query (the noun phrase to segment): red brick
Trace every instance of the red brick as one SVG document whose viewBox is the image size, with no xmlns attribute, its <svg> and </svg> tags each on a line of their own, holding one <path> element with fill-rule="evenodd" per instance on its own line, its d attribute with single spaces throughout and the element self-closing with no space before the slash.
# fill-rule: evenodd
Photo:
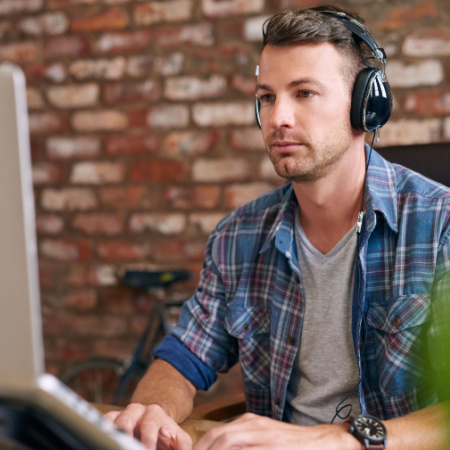
<svg viewBox="0 0 450 450">
<path fill-rule="evenodd" d="M 42 314 L 42 325 L 46 336 L 58 336 L 65 332 L 70 321 L 69 314 L 64 311 L 50 311 L 43 309 Z"/>
<path fill-rule="evenodd" d="M 128 25 L 128 18 L 126 12 L 122 9 L 118 7 L 112 7 L 97 13 L 74 18 L 71 22 L 70 28 L 71 32 L 100 31 L 123 29 Z"/>
<path fill-rule="evenodd" d="M 131 108 L 129 111 L 128 117 L 129 125 L 134 128 L 136 128 L 145 127 L 146 125 L 147 116 L 149 112 L 149 108 Z"/>
<path fill-rule="evenodd" d="M 52 239 L 46 238 L 41 241 L 40 248 L 41 253 L 44 257 L 60 261 L 85 261 L 91 259 L 91 245 L 89 241 L 85 240 L 76 240 L 78 241 L 63 239 Z"/>
<path fill-rule="evenodd" d="M 122 78 L 125 72 L 126 64 L 126 59 L 122 56 L 118 56 L 111 59 L 106 59 L 102 58 L 93 60 L 77 60 L 70 65 L 69 70 L 72 76 L 79 80 L 92 78 L 97 79 L 117 80 Z"/>
<path fill-rule="evenodd" d="M 100 151 L 100 142 L 98 138 L 90 137 L 52 137 L 47 140 L 47 145 L 46 145 L 48 157 L 54 159 L 78 159 L 76 158 L 84 159 L 98 156 Z"/>
<path fill-rule="evenodd" d="M 127 330 L 127 323 L 125 317 L 109 315 L 94 316 L 92 315 L 71 315 L 71 319 L 67 329 L 76 336 L 86 336 L 93 337 L 97 336 L 108 337 L 115 337 L 124 335 Z"/>
<path fill-rule="evenodd" d="M 213 126 L 218 127 L 232 125 L 246 125 L 253 124 L 255 120 L 254 104 L 251 102 L 218 102 L 216 103 L 197 103 L 193 106 L 192 111 L 193 119 L 196 124 L 201 127 Z"/>
<path fill-rule="evenodd" d="M 29 115 L 29 123 L 30 133 L 35 134 L 47 134 L 62 133 L 68 130 L 68 123 L 66 115 L 56 113 L 48 112 L 31 112 Z"/>
<path fill-rule="evenodd" d="M 150 309 L 144 310 L 138 307 L 136 299 L 141 294 L 132 289 L 125 286 L 114 286 L 102 288 L 98 293 L 99 299 L 99 306 L 101 312 L 105 311 L 109 313 L 116 314 L 131 315 L 140 312 L 148 312 Z M 147 297 L 147 303 L 150 301 Z"/>
<path fill-rule="evenodd" d="M 150 108 L 146 118 L 146 123 L 148 127 L 163 128 L 178 128 L 187 126 L 189 122 L 189 108 L 185 105 L 181 105 L 163 104 Z"/>
<path fill-rule="evenodd" d="M 86 184 L 93 184 L 116 183 L 123 181 L 125 173 L 125 168 L 123 162 L 79 162 L 73 166 L 70 178 L 71 183 Z"/>
<path fill-rule="evenodd" d="M 257 197 L 271 190 L 274 187 L 269 183 L 264 183 L 254 183 L 245 185 L 241 184 L 228 186 L 225 190 L 225 203 L 228 208 L 233 209 L 237 207 L 247 203 Z"/>
<path fill-rule="evenodd" d="M 149 74 L 154 75 L 162 75 L 167 76 L 179 74 L 182 71 L 185 58 L 183 53 L 179 52 L 176 52 L 163 55 L 150 55 L 146 54 L 144 55 L 132 56 L 128 58 L 127 67 L 126 71 L 129 76 L 134 77 L 147 77 Z"/>
<path fill-rule="evenodd" d="M 65 176 L 65 172 L 63 167 L 59 165 L 54 163 L 42 162 L 38 162 L 33 164 L 32 170 L 32 174 L 33 184 L 37 186 L 49 184 L 59 184 L 64 180 Z"/>
<path fill-rule="evenodd" d="M 123 220 L 119 215 L 108 213 L 85 213 L 83 214 L 77 214 L 72 221 L 72 227 L 89 235 L 93 235 L 97 234 L 111 236 L 122 233 L 124 226 Z"/>
<path fill-rule="evenodd" d="M 383 19 L 371 24 L 372 29 L 385 30 L 397 30 L 410 27 L 414 23 L 418 24 L 422 23 L 424 19 L 435 19 L 439 17 L 440 12 L 436 4 L 428 0 L 423 0 L 415 6 L 408 4 L 400 5 L 394 8 L 391 8 L 389 12 L 383 16 Z"/>
<path fill-rule="evenodd" d="M 436 142 L 438 141 L 441 133 L 442 123 L 441 119 L 433 118 L 427 119 L 412 119 L 390 120 L 383 129 L 383 145 L 387 146 L 392 145 L 405 145 Z"/>
<path fill-rule="evenodd" d="M 226 213 L 222 212 L 223 213 L 208 213 L 202 212 L 204 213 L 194 213 L 189 215 L 189 224 L 190 228 L 205 234 L 209 235 L 213 230 L 220 220 L 224 217 Z"/>
<path fill-rule="evenodd" d="M 110 187 L 105 187 L 100 190 L 100 200 L 103 206 L 116 209 L 147 209 L 154 208 L 158 201 L 157 194 L 154 188 L 147 185 L 142 186 Z"/>
<path fill-rule="evenodd" d="M 168 213 L 135 213 L 131 215 L 128 228 L 131 233 L 141 233 L 148 230 L 157 232 L 166 235 L 178 234 L 184 231 L 186 227 L 186 217 L 184 214 Z"/>
<path fill-rule="evenodd" d="M 226 90 L 226 79 L 221 75 L 213 74 L 207 79 L 201 79 L 197 77 L 184 77 L 170 78 L 166 79 L 164 89 L 164 97 L 170 100 L 194 100 L 204 98 L 216 98 L 225 94 Z"/>
<path fill-rule="evenodd" d="M 274 167 L 269 158 L 265 158 L 261 161 L 259 169 L 259 178 L 262 179 L 269 180 L 276 183 L 276 185 L 280 186 L 284 184 L 285 184 L 285 180 L 278 175 L 275 171 Z"/>
<path fill-rule="evenodd" d="M 56 62 L 52 64 L 47 65 L 40 63 L 34 63 L 24 66 L 23 67 L 24 72 L 28 83 L 39 83 L 44 81 L 49 80 L 53 82 L 60 82 L 66 80 L 66 70 L 64 65 Z"/>
<path fill-rule="evenodd" d="M 45 136 L 39 136 L 34 135 L 30 136 L 30 144 L 31 156 L 32 162 L 34 162 L 42 159 L 45 158 Z"/>
<path fill-rule="evenodd" d="M 68 85 L 64 86 L 52 87 L 47 90 L 47 98 L 52 105 L 58 108 L 77 108 L 96 105 L 99 98 L 99 86 L 94 83 L 88 83 L 86 84 Z"/>
<path fill-rule="evenodd" d="M 416 32 L 406 36 L 402 46 L 402 50 L 405 55 L 416 57 L 439 56 L 450 56 L 450 32 L 448 28 L 444 28 L 438 29 L 434 28 L 429 30 Z"/>
<path fill-rule="evenodd" d="M 49 288 L 53 290 L 55 289 L 63 278 L 67 269 L 59 262 L 57 262 L 41 259 L 40 258 L 38 268 L 39 274 L 39 281 L 41 289 L 45 289 Z"/>
<path fill-rule="evenodd" d="M 92 44 L 89 38 L 84 35 L 70 35 L 66 36 L 61 36 L 52 38 L 45 41 L 44 48 L 44 55 L 45 59 L 50 59 L 71 58 L 90 55 L 92 51 Z"/>
<path fill-rule="evenodd" d="M 133 7 L 133 15 L 135 23 L 139 25 L 149 25 L 160 22 L 171 22 L 188 20 L 191 16 L 192 12 L 192 2 L 189 0 L 174 0 L 176 1 L 164 2 L 150 2 L 143 4 L 138 4 Z"/>
<path fill-rule="evenodd" d="M 40 44 L 37 42 L 19 42 L 17 43 L 0 45 L 0 60 L 8 60 L 20 64 L 28 62 L 32 62 L 36 60 L 40 52 Z"/>
<path fill-rule="evenodd" d="M 82 289 L 69 292 L 63 295 L 58 295 L 53 301 L 54 306 L 66 309 L 70 309 L 81 312 L 92 311 L 97 305 L 97 294 L 96 290 L 92 289 Z"/>
<path fill-rule="evenodd" d="M 173 26 L 165 26 L 155 31 L 155 39 L 161 47 L 171 47 L 183 45 L 189 45 L 208 46 L 214 44 L 214 36 L 212 26 L 212 24 L 206 23 L 200 23 L 200 24 Z"/>
<path fill-rule="evenodd" d="M 55 235 L 59 234 L 63 231 L 64 227 L 64 222 L 63 218 L 57 215 L 53 214 L 46 214 L 38 213 L 36 217 L 36 227 L 38 234 L 49 235 Z"/>
<path fill-rule="evenodd" d="M 135 53 L 141 51 L 145 51 L 152 40 L 152 35 L 149 30 L 138 30 L 140 31 L 125 32 L 107 33 L 101 36 L 97 42 L 97 48 L 100 53 L 105 54 L 112 54 L 121 53 L 125 54 L 129 52 Z"/>
<path fill-rule="evenodd" d="M 41 208 L 54 211 L 62 211 L 87 210 L 95 208 L 97 205 L 97 200 L 92 190 L 91 189 L 75 188 L 65 188 L 60 190 L 50 189 L 44 189 L 41 195 Z"/>
<path fill-rule="evenodd" d="M 231 81 L 231 87 L 239 92 L 244 95 L 250 97 L 254 95 L 256 87 L 256 76 L 246 77 L 239 73 L 233 75 Z"/>
<path fill-rule="evenodd" d="M 216 159 L 197 159 L 192 166 L 192 179 L 198 182 L 211 182 L 244 180 L 249 178 L 251 172 L 250 161 L 243 158 Z"/>
<path fill-rule="evenodd" d="M 129 174 L 130 180 L 137 182 L 147 181 L 157 183 L 178 181 L 186 179 L 188 172 L 186 165 L 182 162 L 173 160 L 161 159 L 159 160 L 148 160 L 136 161 L 130 165 Z"/>
<path fill-rule="evenodd" d="M 241 128 L 232 130 L 230 140 L 230 144 L 232 148 L 239 150 L 254 150 L 258 151 L 265 150 L 265 147 L 261 131 L 257 126 L 250 128 Z"/>
<path fill-rule="evenodd" d="M 167 155 L 180 155 L 184 154 L 191 155 L 199 155 L 207 153 L 213 150 L 217 145 L 221 137 L 221 133 L 217 130 L 203 131 L 194 130 L 196 131 L 172 132 L 167 136 L 164 142 L 164 150 Z"/>
<path fill-rule="evenodd" d="M 201 185 L 199 186 L 188 187 L 172 186 L 169 187 L 163 192 L 164 200 L 170 208 L 183 209 L 191 209 L 195 207 L 209 209 L 216 208 L 219 204 L 221 196 L 221 190 L 219 186 L 211 185 Z"/>
<path fill-rule="evenodd" d="M 41 109 L 45 107 L 45 102 L 42 95 L 41 91 L 32 87 L 28 86 L 26 90 L 26 94 L 27 102 L 28 109 Z"/>
<path fill-rule="evenodd" d="M 84 111 L 76 112 L 72 117 L 72 125 L 76 131 L 109 131 L 122 130 L 126 128 L 128 124 L 128 118 L 124 113 L 114 110 L 104 110 L 102 111 Z"/>
<path fill-rule="evenodd" d="M 183 240 L 171 238 L 170 239 L 162 238 L 155 241 L 155 247 L 152 255 L 157 262 L 175 262 L 196 261 L 204 260 L 204 251 L 206 243 L 206 239 L 195 239 Z"/>
<path fill-rule="evenodd" d="M 405 64 L 399 60 L 390 61 L 386 69 L 388 79 L 391 87 L 407 88 L 424 85 L 428 86 L 433 85 L 438 85 L 444 80 L 444 71 L 441 62 L 436 59 L 429 59 L 425 60 L 420 60 L 413 64 Z"/>
<path fill-rule="evenodd" d="M 0 39 L 5 41 L 6 42 L 14 39 L 13 24 L 9 21 L 5 20 L 1 20 L 3 21 L 0 21 Z"/>
<path fill-rule="evenodd" d="M 154 102 L 160 99 L 161 95 L 161 85 L 153 80 L 145 80 L 147 81 L 137 83 L 128 82 L 124 82 L 112 84 L 107 84 L 103 86 L 103 98 L 105 102 L 109 104 L 122 103 Z"/>
<path fill-rule="evenodd" d="M 67 341 L 60 338 L 61 339 L 56 339 L 56 356 L 61 364 L 61 361 L 68 362 L 77 362 L 81 360 L 85 359 L 93 355 L 92 347 L 92 343 L 90 340 L 87 342 L 80 342 L 80 339 Z"/>
<path fill-rule="evenodd" d="M 427 92 L 411 93 L 406 95 L 403 104 L 404 110 L 410 113 L 421 116 L 439 116 L 450 115 L 450 92 L 430 91 L 425 91 Z"/>
<path fill-rule="evenodd" d="M 240 15 L 261 12 L 264 6 L 264 0 L 248 0 L 244 2 L 240 0 L 204 0 L 202 3 L 202 12 L 208 17 L 218 18 L 219 17 L 228 17 L 232 15 Z"/>
<path fill-rule="evenodd" d="M 137 243 L 121 241 L 114 240 L 116 241 L 110 241 L 100 242 L 96 244 L 96 254 L 102 259 L 106 261 L 118 261 L 141 260 L 150 256 L 150 247 L 147 242 Z"/>
<path fill-rule="evenodd" d="M 35 12 L 41 9 L 43 5 L 43 0 L 2 0 L 0 3 L 0 15 L 7 15 L 11 14 L 20 13 Z"/>
<path fill-rule="evenodd" d="M 66 15 L 60 12 L 55 12 L 53 13 L 48 13 L 37 16 L 24 18 L 18 22 L 18 27 L 23 33 L 35 36 L 50 35 L 56 35 L 65 33 L 68 28 L 69 22 Z"/>
<path fill-rule="evenodd" d="M 119 136 L 112 136 L 108 138 L 105 143 L 105 154 L 109 156 L 128 155 L 137 155 L 150 154 L 158 152 L 160 147 L 160 140 L 158 135 L 147 133 L 146 134 Z"/>
<path fill-rule="evenodd" d="M 65 286 L 85 287 L 88 286 L 96 287 L 103 286 L 109 286 L 117 284 L 117 280 L 115 274 L 116 270 L 114 266 L 105 264 L 91 264 L 83 263 L 82 265 L 72 264 L 68 267 L 70 271 L 63 277 L 59 276 L 63 281 Z"/>
<path fill-rule="evenodd" d="M 248 65 L 253 58 L 248 49 L 240 47 L 233 46 L 230 44 L 225 44 L 223 47 L 211 49 L 207 48 L 201 48 L 193 49 L 189 59 L 186 60 L 186 71 L 192 71 L 198 74 L 207 74 L 217 72 L 224 74 L 232 74 Z"/>
</svg>

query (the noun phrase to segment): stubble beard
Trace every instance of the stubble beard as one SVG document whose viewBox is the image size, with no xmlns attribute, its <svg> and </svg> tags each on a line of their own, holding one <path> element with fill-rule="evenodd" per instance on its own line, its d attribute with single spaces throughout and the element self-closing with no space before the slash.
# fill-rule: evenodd
<svg viewBox="0 0 450 450">
<path fill-rule="evenodd" d="M 314 182 L 324 177 L 331 172 L 336 164 L 343 158 L 349 147 L 349 142 L 341 135 L 331 144 L 323 142 L 314 143 L 308 138 L 304 136 L 296 136 L 292 134 L 283 133 L 278 130 L 266 139 L 266 150 L 277 174 L 281 177 L 296 183 Z M 271 149 L 272 143 L 276 140 L 282 140 L 287 139 L 293 141 L 298 142 L 303 144 L 302 150 L 293 153 L 282 154 L 276 153 Z"/>
</svg>

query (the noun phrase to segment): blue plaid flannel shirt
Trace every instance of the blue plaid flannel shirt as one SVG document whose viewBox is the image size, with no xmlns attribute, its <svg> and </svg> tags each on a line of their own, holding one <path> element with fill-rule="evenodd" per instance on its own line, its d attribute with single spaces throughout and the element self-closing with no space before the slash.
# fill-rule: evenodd
<svg viewBox="0 0 450 450">
<path fill-rule="evenodd" d="M 359 251 L 352 311 L 352 329 L 355 352 L 362 380 L 358 388 L 362 412 L 384 419 L 400 416 L 438 402 L 438 394 L 432 374 L 440 370 L 441 357 L 432 358 L 433 352 L 442 344 L 441 335 L 450 298 L 450 190 L 398 165 L 391 164 L 374 151 L 367 175 L 366 211 L 358 245 Z M 294 214 L 297 202 L 290 183 L 235 210 L 219 223 L 209 239 L 199 285 L 193 297 L 186 302 L 177 325 L 154 354 L 169 362 L 199 388 L 206 389 L 213 383 L 216 372 L 224 372 L 240 361 L 248 411 L 283 420 L 287 387 L 299 345 L 304 314 L 304 300 L 294 238 Z"/>
</svg>

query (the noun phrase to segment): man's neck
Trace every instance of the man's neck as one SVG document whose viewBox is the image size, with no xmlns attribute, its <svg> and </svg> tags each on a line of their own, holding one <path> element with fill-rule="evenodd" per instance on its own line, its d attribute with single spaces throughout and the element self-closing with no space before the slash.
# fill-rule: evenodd
<svg viewBox="0 0 450 450">
<path fill-rule="evenodd" d="M 355 224 L 357 220 L 362 201 L 365 169 L 365 152 L 356 148 L 348 151 L 344 157 L 330 174 L 314 182 L 294 183 L 294 189 L 300 208 L 300 220 L 306 236 L 315 247 L 324 254 L 328 253 Z"/>
</svg>

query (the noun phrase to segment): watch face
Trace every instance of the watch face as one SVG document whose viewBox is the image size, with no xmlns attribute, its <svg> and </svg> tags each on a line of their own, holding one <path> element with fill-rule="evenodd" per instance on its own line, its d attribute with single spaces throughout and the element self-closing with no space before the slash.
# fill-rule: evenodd
<svg viewBox="0 0 450 450">
<path fill-rule="evenodd" d="M 377 419 L 373 417 L 361 415 L 355 418 L 354 425 L 357 430 L 366 438 L 371 439 L 378 439 L 382 440 L 386 434 L 386 430 L 383 424 Z"/>
</svg>

